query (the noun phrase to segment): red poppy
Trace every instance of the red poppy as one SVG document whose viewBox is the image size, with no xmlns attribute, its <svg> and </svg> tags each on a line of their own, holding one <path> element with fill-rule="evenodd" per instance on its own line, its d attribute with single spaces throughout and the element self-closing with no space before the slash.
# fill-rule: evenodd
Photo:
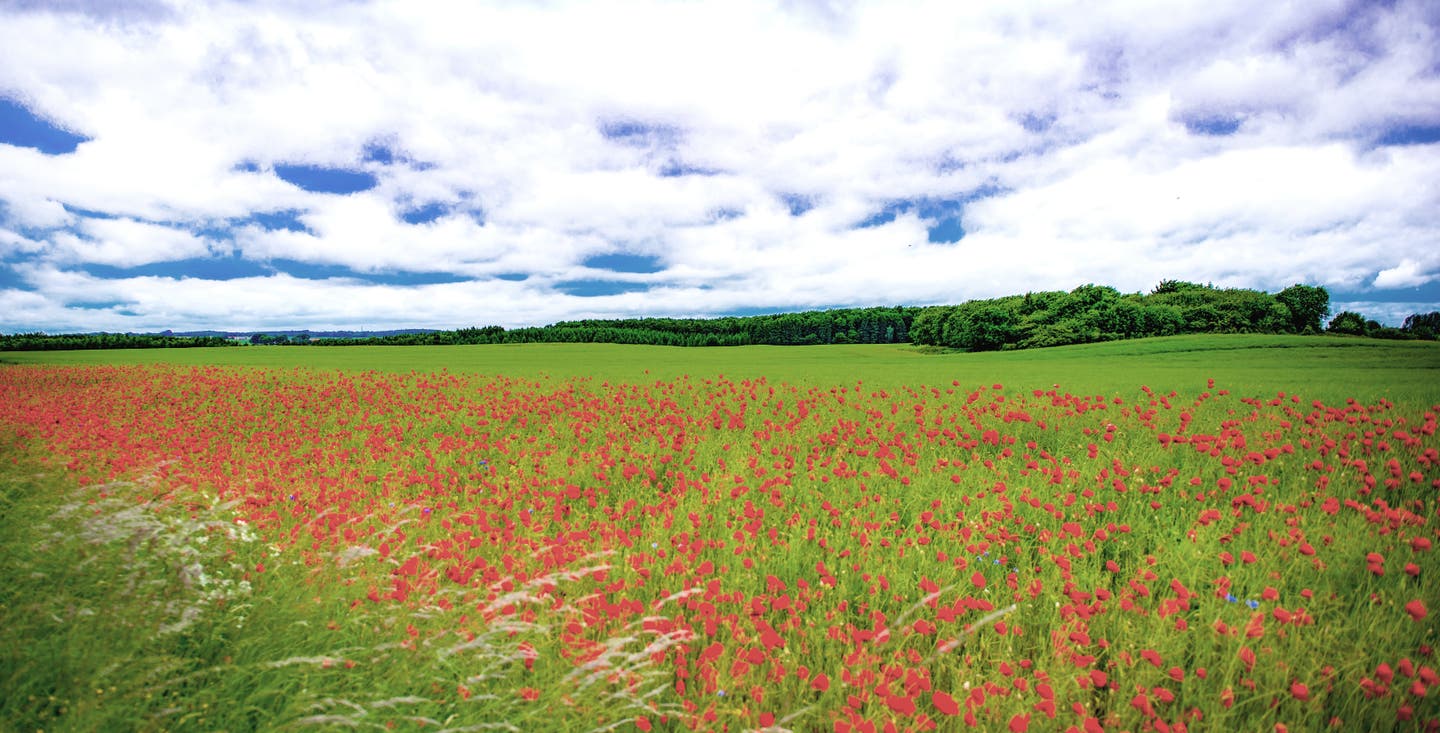
<svg viewBox="0 0 1440 733">
<path fill-rule="evenodd" d="M 942 691 L 935 691 L 932 695 L 932 705 L 938 710 L 945 715 L 954 716 L 959 714 L 960 710 L 959 703 L 950 695 Z"/>
<path fill-rule="evenodd" d="M 1404 609 L 1414 621 L 1419 621 L 1425 618 L 1428 614 L 1427 608 L 1422 600 L 1418 599 L 1414 599 L 1405 604 Z"/>
</svg>

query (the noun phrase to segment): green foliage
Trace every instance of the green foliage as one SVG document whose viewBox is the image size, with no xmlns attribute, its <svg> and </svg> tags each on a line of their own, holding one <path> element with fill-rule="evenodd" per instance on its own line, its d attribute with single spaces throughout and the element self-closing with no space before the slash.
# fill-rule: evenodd
<svg viewBox="0 0 1440 733">
<path fill-rule="evenodd" d="M 1151 295 L 1155 295 L 1182 292 L 1192 290 L 1201 290 L 1210 288 L 1211 286 L 1203 285 L 1181 280 L 1166 279 L 1161 281 L 1151 292 Z"/>
<path fill-rule="evenodd" d="M 1288 309 L 1291 331 L 1295 333 L 1313 333 L 1320 331 L 1322 320 L 1329 312 L 1329 293 L 1321 287 L 1296 284 L 1281 291 L 1274 298 Z"/>
<path fill-rule="evenodd" d="M 499 326 L 395 335 L 365 339 L 328 339 L 311 341 L 316 345 L 427 345 L 553 343 L 604 343 L 696 347 L 759 345 L 792 345 L 905 343 L 910 340 L 911 323 L 923 309 L 911 307 L 874 307 L 754 316 L 698 319 L 650 318 L 626 319 L 591 319 L 559 322 L 545 326 L 507 330 Z"/>
<path fill-rule="evenodd" d="M 922 309 L 911 324 L 910 335 L 914 343 L 926 345 L 937 345 L 941 343 L 940 336 L 946 318 L 950 312 L 951 308 L 947 306 L 935 306 Z"/>
<path fill-rule="evenodd" d="M 232 341 L 219 336 L 185 337 L 158 334 L 121 334 L 105 333 L 48 335 L 42 332 L 33 332 L 10 335 L 0 334 L 0 351 L 24 351 L 167 348 L 216 347 L 237 345 Z"/>
<path fill-rule="evenodd" d="M 1167 305 L 1146 303 L 1142 308 L 1142 313 L 1144 320 L 1144 331 L 1147 335 L 1156 336 L 1167 336 L 1182 333 L 1185 328 L 1185 321 L 1183 312 L 1177 307 Z"/>
<path fill-rule="evenodd" d="M 1413 314 L 1405 319 L 1402 329 L 1416 338 L 1430 340 L 1434 340 L 1440 337 L 1440 312 L 1431 312 L 1423 314 Z"/>
<path fill-rule="evenodd" d="M 1016 298 L 989 301 L 971 301 L 954 308 L 945 320 L 941 335 L 947 346 L 975 351 L 991 351 L 1014 345 L 1019 341 L 1021 334 L 1021 319 Z"/>
<path fill-rule="evenodd" d="M 1288 331 L 1289 313 L 1274 297 L 1262 292 L 1243 289 L 1224 289 L 1197 286 L 1154 294 L 1144 300 L 1147 305 L 1173 306 L 1179 310 L 1182 322 L 1179 332 L 1186 333 L 1279 333 Z"/>
<path fill-rule="evenodd" d="M 1113 287 L 1085 284 L 1069 292 L 1050 291 L 929 309 L 918 316 L 910 337 L 918 344 L 979 351 L 1006 348 L 1034 348 L 1190 333 L 1277 333 L 1318 331 L 1317 307 L 1322 313 L 1328 306 L 1328 294 L 1320 287 L 1294 286 L 1283 292 L 1292 305 L 1287 306 L 1279 297 L 1252 290 L 1234 288 L 1226 289 L 1174 280 L 1163 281 L 1148 295 L 1122 294 Z M 1297 329 L 1296 310 L 1305 316 Z"/>
<path fill-rule="evenodd" d="M 1061 323 L 1051 323 L 1035 326 L 1028 331 L 1029 335 L 1019 344 L 1020 348 L 1040 348 L 1084 343 L 1094 341 L 1091 334 L 1084 331 L 1075 322 L 1063 322 Z"/>
<path fill-rule="evenodd" d="M 1433 312 L 1425 314 L 1411 314 L 1400 328 L 1386 326 L 1374 320 L 1367 320 L 1360 314 L 1350 311 L 1342 311 L 1330 320 L 1327 330 L 1332 333 L 1390 340 L 1435 340 L 1440 329 L 1440 312 Z"/>
<path fill-rule="evenodd" d="M 787 345 L 913 344 L 979 351 L 1037 348 L 1173 335 L 1219 333 L 1318 333 L 1329 306 L 1329 293 L 1321 286 L 1293 285 L 1274 295 L 1241 288 L 1222 288 L 1177 280 L 1163 280 L 1148 294 L 1122 294 L 1113 287 L 1087 284 L 1068 291 L 1042 291 L 946 306 L 853 308 L 741 317 L 697 319 L 654 318 L 577 320 L 509 330 L 495 325 L 454 330 L 400 333 L 361 339 L 313 337 L 307 332 L 292 335 L 256 333 L 249 342 L 256 345 L 387 346 L 428 346 L 554 343 L 600 343 L 695 347 Z M 163 335 L 103 334 L 69 335 L 20 334 L 0 337 L 0 351 L 230 346 L 235 342 L 219 337 L 186 338 Z M 1435 339 L 1440 332 L 1440 312 L 1412 315 L 1402 328 L 1389 328 L 1352 313 L 1337 314 L 1328 331 L 1389 339 Z"/>
<path fill-rule="evenodd" d="M 1350 311 L 1341 311 L 1330 320 L 1327 330 L 1333 333 L 1349 335 L 1365 335 L 1366 329 L 1365 319 L 1360 314 Z"/>
</svg>

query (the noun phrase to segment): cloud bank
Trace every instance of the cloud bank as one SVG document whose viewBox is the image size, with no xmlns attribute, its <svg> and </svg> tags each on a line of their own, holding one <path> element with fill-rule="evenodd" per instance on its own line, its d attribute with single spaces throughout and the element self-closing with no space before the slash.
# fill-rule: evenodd
<svg viewBox="0 0 1440 733">
<path fill-rule="evenodd" d="M 1168 277 L 1274 291 L 1297 282 L 1328 286 L 1336 303 L 1373 304 L 1367 315 L 1391 322 L 1440 303 L 1440 12 L 1432 2 L 1073 2 L 509 3 L 310 2 L 304 3 L 150 2 L 0 3 L 0 331 L 522 326 L 578 317 L 715 315 L 837 306 L 944 303 L 1094 282 L 1139 292 Z"/>
</svg>

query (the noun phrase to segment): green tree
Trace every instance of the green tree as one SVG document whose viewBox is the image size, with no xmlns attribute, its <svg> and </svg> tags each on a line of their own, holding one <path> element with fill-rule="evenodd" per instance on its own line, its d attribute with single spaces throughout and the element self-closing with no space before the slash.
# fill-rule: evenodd
<svg viewBox="0 0 1440 733">
<path fill-rule="evenodd" d="M 934 346 L 941 345 L 941 338 L 945 322 L 954 308 L 953 306 L 934 306 L 922 309 L 912 322 L 909 331 L 911 341 L 916 344 Z"/>
<path fill-rule="evenodd" d="M 1086 284 L 1076 288 L 1057 300 L 1051 308 L 1057 321 L 1077 317 L 1083 319 L 1106 304 L 1117 300 L 1122 296 L 1114 287 Z"/>
<path fill-rule="evenodd" d="M 1166 279 L 1161 281 L 1149 294 L 1156 295 L 1185 292 L 1185 291 L 1202 290 L 1208 289 L 1208 286 L 1196 284 L 1192 282 L 1170 279 Z"/>
<path fill-rule="evenodd" d="M 1180 308 L 1171 305 L 1151 304 L 1147 303 L 1142 308 L 1144 323 L 1144 331 L 1146 336 L 1165 336 L 1179 333 L 1184 329 L 1185 320 Z"/>
<path fill-rule="evenodd" d="M 1072 320 L 1056 323 L 1050 323 L 1033 326 L 1027 331 L 1028 335 L 1018 344 L 1022 348 L 1041 348 L 1068 345 L 1093 341 L 1098 336 L 1098 332 L 1088 331 Z"/>
<path fill-rule="evenodd" d="M 1022 336 L 1021 321 L 1016 304 L 1002 300 L 972 301 L 962 305 L 945 322 L 942 334 L 943 345 L 975 351 L 997 350 L 1017 343 Z"/>
<path fill-rule="evenodd" d="M 1405 319 L 1402 329 L 1417 338 L 1431 340 L 1435 340 L 1440 334 L 1440 312 L 1431 312 L 1423 314 L 1412 314 Z"/>
<path fill-rule="evenodd" d="M 1288 309 L 1290 330 L 1295 333 L 1319 333 L 1324 317 L 1329 313 L 1329 294 L 1323 287 L 1295 284 L 1275 295 L 1275 299 Z"/>
<path fill-rule="evenodd" d="M 1350 311 L 1341 311 L 1332 318 L 1328 325 L 1328 332 L 1351 335 L 1365 335 L 1366 331 L 1365 319 L 1360 314 Z"/>
</svg>

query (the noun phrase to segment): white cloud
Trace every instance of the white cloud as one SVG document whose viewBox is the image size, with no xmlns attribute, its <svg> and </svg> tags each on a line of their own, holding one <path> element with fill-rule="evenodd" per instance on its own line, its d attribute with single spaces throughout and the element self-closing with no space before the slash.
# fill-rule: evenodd
<svg viewBox="0 0 1440 733">
<path fill-rule="evenodd" d="M 1166 277 L 1272 289 L 1303 281 L 1347 288 L 1420 286 L 1439 278 L 1440 144 L 1374 147 L 1388 125 L 1440 126 L 1440 37 L 1435 16 L 1420 0 L 1375 7 L 1331 0 L 1299 4 L 1182 0 L 1157 3 L 967 2 L 775 4 L 755 2 L 467 4 L 424 10 L 400 1 L 328 4 L 151 3 L 123 15 L 29 6 L 0 10 L 0 89 L 91 140 L 63 157 L 0 144 L 0 223 L 23 241 L 0 245 L 56 317 L 146 327 L 313 324 L 470 325 L 473 310 L 510 326 L 585 315 L 713 313 L 740 307 L 943 302 L 1099 281 L 1134 291 Z M 429 287 L 308 282 L 283 276 L 211 282 L 180 278 L 125 279 L 114 294 L 124 309 L 66 311 L 66 281 L 40 273 L 84 262 L 129 267 L 230 252 L 246 258 L 342 265 L 360 273 L 447 272 L 476 281 Z M 960 211 L 967 236 L 955 245 L 933 245 L 913 208 L 881 227 L 853 228 L 895 200 L 956 200 L 984 192 Z M 363 169 L 377 177 L 375 189 L 347 196 L 301 191 L 270 172 L 280 162 Z M 588 256 L 616 251 L 656 256 L 661 273 L 616 276 L 581 267 Z M 647 282 L 650 292 L 583 299 L 554 291 L 556 282 L 597 278 Z M 267 230 L 250 216 L 292 210 L 306 231 Z M 399 216 L 431 202 L 448 207 L 438 220 L 413 226 Z M 1199 135 L 1185 127 L 1198 121 L 1238 122 L 1235 135 Z M 361 158 L 368 143 L 388 146 L 401 159 L 390 166 Z M 780 196 L 803 196 L 812 210 L 793 217 Z M 607 140 L 606 124 L 651 131 Z M 661 176 L 677 165 L 708 175 Z M 499 274 L 529 274 L 523 283 L 488 279 Z"/>
<path fill-rule="evenodd" d="M 166 226 L 126 219 L 87 218 L 78 226 L 79 236 L 65 232 L 54 236 L 53 260 L 64 263 L 97 264 L 121 267 L 132 267 L 146 264 L 201 257 L 223 253 L 216 244 L 190 232 Z"/>
<path fill-rule="evenodd" d="M 35 241 L 8 229 L 0 228 L 0 260 L 12 254 L 20 255 L 37 253 L 43 251 L 45 247 L 44 243 Z"/>
<path fill-rule="evenodd" d="M 1416 261 L 1406 258 L 1394 267 L 1380 271 L 1375 278 L 1373 284 L 1375 288 L 1387 289 L 1415 287 L 1435 279 L 1436 275 L 1432 272 L 1426 272 L 1422 270 L 1422 266 Z"/>
</svg>

